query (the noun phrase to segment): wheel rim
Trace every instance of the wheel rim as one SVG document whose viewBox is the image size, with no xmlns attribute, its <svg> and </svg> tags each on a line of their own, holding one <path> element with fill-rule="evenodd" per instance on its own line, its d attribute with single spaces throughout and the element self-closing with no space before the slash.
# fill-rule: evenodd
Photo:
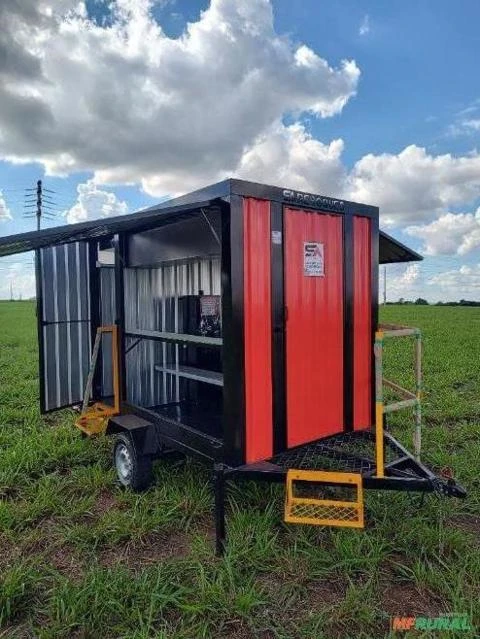
<svg viewBox="0 0 480 639">
<path fill-rule="evenodd" d="M 128 447 L 122 443 L 117 446 L 115 453 L 115 464 L 118 477 L 122 484 L 129 484 L 131 478 L 133 466 L 133 461 Z"/>
</svg>

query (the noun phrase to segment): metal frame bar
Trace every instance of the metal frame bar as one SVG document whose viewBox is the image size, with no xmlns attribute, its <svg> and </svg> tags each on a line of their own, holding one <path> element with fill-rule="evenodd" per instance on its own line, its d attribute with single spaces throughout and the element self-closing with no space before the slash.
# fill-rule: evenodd
<svg viewBox="0 0 480 639">
<path fill-rule="evenodd" d="M 101 308 L 100 271 L 97 265 L 97 241 L 90 241 L 88 246 L 90 301 L 90 323 L 91 343 L 94 344 L 98 327 L 100 326 L 101 320 Z M 103 375 L 102 370 L 102 345 L 100 342 L 99 351 L 99 359 L 94 374 L 92 386 L 92 396 L 95 400 L 101 397 L 102 389 L 102 379 Z"/>
<path fill-rule="evenodd" d="M 107 427 L 108 418 L 118 415 L 121 407 L 120 398 L 120 386 L 118 340 L 118 327 L 115 325 L 99 326 L 96 331 L 90 367 L 86 383 L 82 406 L 81 416 L 76 422 L 76 426 L 88 435 L 97 434 L 105 431 Z M 96 402 L 89 408 L 88 406 L 92 392 L 92 386 L 101 353 L 100 349 L 102 337 L 104 333 L 111 333 L 112 337 L 112 370 L 114 399 L 114 403 L 113 407 L 101 402 Z"/>
<path fill-rule="evenodd" d="M 381 324 L 375 343 L 375 352 L 376 366 L 381 368 L 376 375 L 377 412 L 379 400 L 382 404 L 382 422 L 383 415 L 407 408 L 414 408 L 415 414 L 414 444 L 415 458 L 420 462 L 421 448 L 422 413 L 421 408 L 422 378 L 422 339 L 421 332 L 418 328 L 402 326 L 391 324 Z M 414 357 L 415 391 L 412 392 L 383 377 L 383 357 L 384 339 L 395 337 L 415 337 Z M 385 405 L 383 404 L 383 384 L 401 396 L 402 400 Z M 382 385 L 381 390 L 378 384 Z M 378 421 L 378 412 L 376 418 Z"/>
<path fill-rule="evenodd" d="M 371 312 L 371 343 L 374 344 L 379 321 L 379 249 L 380 241 L 379 218 L 379 210 L 377 209 L 377 215 L 371 218 Z M 374 385 L 376 366 L 375 356 L 371 356 L 371 361 L 371 424 L 374 424 L 376 420 L 376 395 L 374 391 Z"/>
<path fill-rule="evenodd" d="M 244 348 L 244 229 L 243 196 L 231 195 L 229 211 L 224 209 L 222 219 L 222 242 L 221 265 L 222 287 L 221 293 L 222 303 L 222 331 L 223 335 L 222 364 L 224 380 L 223 393 L 223 402 L 224 462 L 234 466 L 245 463 L 246 455 L 245 365 Z"/>
<path fill-rule="evenodd" d="M 375 335 L 374 353 L 375 357 L 375 430 L 376 452 L 376 473 L 378 478 L 383 478 L 385 470 L 384 453 L 384 434 L 383 415 L 384 411 L 383 396 L 383 335 L 382 331 L 377 331 Z"/>
<path fill-rule="evenodd" d="M 119 330 L 117 325 L 113 325 L 109 326 L 102 326 L 97 328 L 97 335 L 107 333 L 112 333 L 112 373 L 113 381 L 114 401 L 114 405 L 113 409 L 117 415 L 120 411 L 121 404 L 120 397 L 120 378 L 119 361 L 118 338 L 118 334 Z"/>
<path fill-rule="evenodd" d="M 272 354 L 272 382 L 273 404 L 272 418 L 273 438 L 273 450 L 275 454 L 287 449 L 286 389 L 286 346 L 284 268 L 284 240 L 285 234 L 283 205 L 278 202 L 270 202 L 271 237 L 271 310 L 272 340 L 271 344 Z M 280 238 L 280 242 L 274 240 L 275 235 Z"/>
<path fill-rule="evenodd" d="M 43 343 L 44 343 L 43 328 L 44 324 L 43 319 L 43 298 L 42 275 L 42 264 L 41 249 L 35 249 L 35 268 L 36 290 L 36 308 L 37 330 L 38 352 L 39 380 L 40 414 L 46 413 L 45 390 L 45 363 Z"/>
<path fill-rule="evenodd" d="M 351 209 L 347 206 L 342 220 L 343 228 L 343 309 L 344 318 L 343 323 L 343 418 L 345 431 L 353 431 L 354 427 L 354 291 L 354 267 L 355 263 L 354 254 L 355 249 L 354 236 L 354 218 Z"/>
<path fill-rule="evenodd" d="M 126 397 L 126 364 L 125 341 L 125 312 L 124 289 L 124 268 L 127 262 L 127 243 L 125 234 L 120 234 L 114 241 L 114 251 L 115 261 L 114 265 L 115 271 L 115 323 L 118 328 L 117 338 L 119 358 L 120 399 L 121 403 Z"/>
</svg>

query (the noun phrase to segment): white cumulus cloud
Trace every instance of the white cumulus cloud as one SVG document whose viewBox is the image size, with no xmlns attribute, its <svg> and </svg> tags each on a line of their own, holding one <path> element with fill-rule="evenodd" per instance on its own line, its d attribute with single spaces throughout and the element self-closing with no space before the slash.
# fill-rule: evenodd
<svg viewBox="0 0 480 639">
<path fill-rule="evenodd" d="M 480 263 L 472 265 L 463 265 L 459 268 L 436 274 L 427 280 L 427 285 L 438 287 L 442 294 L 444 299 L 449 299 L 458 300 L 460 297 L 464 299 L 479 299 L 480 293 Z"/>
<path fill-rule="evenodd" d="M 344 145 L 341 139 L 334 140 L 329 144 L 325 144 L 311 136 L 300 122 L 286 127 L 279 121 L 256 140 L 254 144 L 246 150 L 236 172 L 239 177 L 256 181 L 290 186 L 302 190 L 328 194 L 338 193 L 343 189 L 346 171 L 341 160 Z"/>
<path fill-rule="evenodd" d="M 398 154 L 366 155 L 356 163 L 349 177 L 348 191 L 352 200 L 380 205 L 383 225 L 396 226 L 432 220 L 439 214 L 447 211 L 450 206 L 472 201 L 480 196 L 480 156 L 477 152 L 467 156 L 455 157 L 450 154 L 434 155 L 427 153 L 426 149 L 411 144 Z"/>
<path fill-rule="evenodd" d="M 89 180 L 85 183 L 81 183 L 77 185 L 77 201 L 64 215 L 69 223 L 80 222 L 100 217 L 107 217 L 124 214 L 128 212 L 128 207 L 125 201 L 119 200 L 115 194 L 101 189 L 95 184 L 93 180 Z"/>
<path fill-rule="evenodd" d="M 1 190 L 0 191 L 0 222 L 5 221 L 12 219 L 11 212 L 8 206 L 4 196 Z"/>
<path fill-rule="evenodd" d="M 96 182 L 141 183 L 146 191 L 157 196 L 185 191 L 233 172 L 242 164 L 243 154 L 287 113 L 295 117 L 305 112 L 321 118 L 339 114 L 348 100 L 355 94 L 360 72 L 354 61 L 344 61 L 334 69 L 312 49 L 275 33 L 271 3 L 266 0 L 213 0 L 197 21 L 189 24 L 180 38 L 169 38 L 151 15 L 152 3 L 145 0 L 116 0 L 111 3 L 111 20 L 103 26 L 88 17 L 84 2 L 26 0 L 21 3 L 1 3 L 0 22 L 8 27 L 3 37 L 10 52 L 9 67 L 0 88 L 0 157 L 16 162 L 39 161 L 50 174 L 66 174 L 81 170 L 94 170 Z"/>
<path fill-rule="evenodd" d="M 407 234 L 421 239 L 425 242 L 422 252 L 428 255 L 464 255 L 475 249 L 480 248 L 480 207 L 475 214 L 469 213 L 446 213 L 429 224 L 409 226 L 405 230 Z"/>
<path fill-rule="evenodd" d="M 335 68 L 315 50 L 275 31 L 271 3 L 267 0 L 211 0 L 209 7 L 176 38 L 168 37 L 152 15 L 153 0 L 113 0 L 108 4 L 110 15 L 102 25 L 89 16 L 84 0 L 26 0 L 0 3 L 0 159 L 16 162 L 40 162 L 49 174 L 70 174 L 83 170 L 94 174 L 87 193 L 95 205 L 87 206 L 87 194 L 67 213 L 70 221 L 111 214 L 120 206 L 99 184 L 136 184 L 155 197 L 179 194 L 229 176 L 244 177 L 379 205 L 383 225 L 423 227 L 443 218 L 455 206 L 471 206 L 480 195 L 480 155 L 476 152 L 458 157 L 448 154 L 436 155 L 413 143 L 398 153 L 369 154 L 359 159 L 349 172 L 342 162 L 343 139 L 321 140 L 309 133 L 304 117 L 324 118 L 340 114 L 357 89 L 361 71 L 353 60 L 345 60 Z M 476 112 L 470 110 L 458 116 L 475 122 Z M 470 234 L 462 251 L 477 240 Z M 441 250 L 430 241 L 428 251 Z M 364 30 L 370 26 L 365 15 Z"/>
</svg>

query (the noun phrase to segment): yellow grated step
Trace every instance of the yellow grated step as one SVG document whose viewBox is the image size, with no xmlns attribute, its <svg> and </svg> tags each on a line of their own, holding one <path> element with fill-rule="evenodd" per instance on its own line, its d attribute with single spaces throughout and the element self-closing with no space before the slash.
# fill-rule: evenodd
<svg viewBox="0 0 480 639">
<path fill-rule="evenodd" d="M 364 528 L 364 504 L 362 478 L 360 474 L 339 472 L 315 471 L 291 469 L 287 471 L 286 488 L 285 511 L 284 519 L 286 523 L 291 523 Z M 352 495 L 353 499 L 344 500 L 326 499 L 308 496 L 299 496 L 294 493 L 301 486 L 301 482 L 311 490 L 319 491 L 327 487 L 339 488 L 348 493 L 348 497 Z"/>
<path fill-rule="evenodd" d="M 117 414 L 114 408 L 101 403 L 96 403 L 90 407 L 79 417 L 74 425 L 89 436 L 105 432 L 109 418 Z"/>
</svg>

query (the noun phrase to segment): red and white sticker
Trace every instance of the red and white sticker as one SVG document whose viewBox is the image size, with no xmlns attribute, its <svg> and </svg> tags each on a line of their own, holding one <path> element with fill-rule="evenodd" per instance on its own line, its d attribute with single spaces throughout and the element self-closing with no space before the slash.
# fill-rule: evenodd
<svg viewBox="0 0 480 639">
<path fill-rule="evenodd" d="M 322 277 L 325 275 L 324 266 L 324 244 L 316 242 L 304 242 L 304 275 L 312 277 Z"/>
</svg>

